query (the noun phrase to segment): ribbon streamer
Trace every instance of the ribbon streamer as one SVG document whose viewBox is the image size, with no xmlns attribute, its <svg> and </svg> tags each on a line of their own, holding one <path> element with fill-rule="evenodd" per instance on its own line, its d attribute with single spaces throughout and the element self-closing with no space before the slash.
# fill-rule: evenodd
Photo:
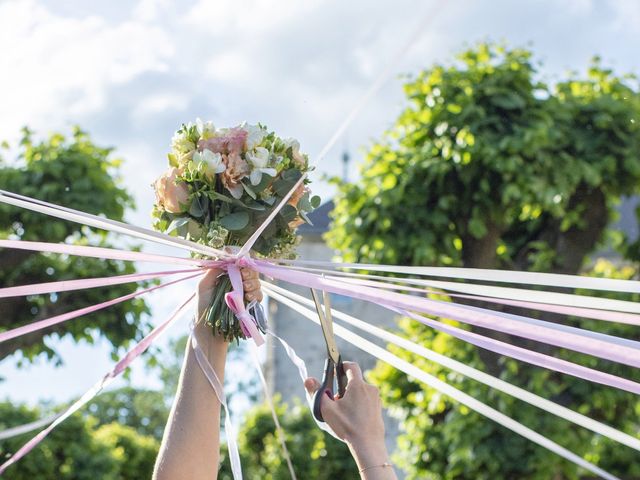
<svg viewBox="0 0 640 480">
<path fill-rule="evenodd" d="M 224 258 L 229 256 L 226 252 L 178 237 L 173 237 L 167 234 L 94 215 L 6 191 L 0 189 L 0 202 L 24 208 L 33 211 L 84 225 L 127 235 L 133 237 L 175 247 L 209 256 Z"/>
<path fill-rule="evenodd" d="M 0 432 L 0 440 L 4 440 L 18 436 L 22 435 L 31 431 L 36 430 L 50 424 L 58 418 L 59 414 L 57 414 L 49 417 L 25 424 L 14 427 L 9 428 Z"/>
<path fill-rule="evenodd" d="M 94 398 L 118 376 L 160 336 L 178 319 L 181 313 L 196 296 L 192 293 L 186 301 L 177 308 L 168 319 L 156 327 L 127 353 L 122 359 L 93 386 L 66 410 L 59 415 L 47 428 L 43 430 L 25 444 L 5 462 L 0 467 L 0 475 L 4 474 L 7 468 L 15 463 L 27 454 L 41 442 L 52 430 Z"/>
<path fill-rule="evenodd" d="M 363 351 L 368 353 L 403 372 L 448 396 L 467 407 L 562 457 L 583 468 L 607 480 L 620 480 L 619 478 L 605 471 L 549 439 L 487 405 L 392 354 L 374 343 L 370 342 L 339 325 L 334 325 L 334 333 Z M 282 297 L 277 300 L 316 323 L 320 323 L 314 312 L 288 299 Z"/>
<path fill-rule="evenodd" d="M 152 291 L 200 276 L 203 273 L 197 273 L 173 281 L 141 290 L 101 303 L 79 309 L 35 322 L 0 333 L 0 343 L 10 340 L 14 338 L 46 328 L 108 307 L 131 299 Z"/>
<path fill-rule="evenodd" d="M 538 366 L 570 375 L 587 380 L 616 388 L 640 395 L 640 383 L 636 382 L 547 355 L 526 349 L 455 327 L 445 323 L 429 319 L 411 312 L 393 307 L 382 305 L 396 313 L 410 317 L 430 327 L 448 334 L 466 342 L 487 350 Z M 273 286 L 263 281 L 268 288 Z"/>
<path fill-rule="evenodd" d="M 0 298 L 4 298 L 45 294 L 57 292 L 71 291 L 123 284 L 155 279 L 182 273 L 191 273 L 199 271 L 201 269 L 186 269 L 182 270 L 165 271 L 146 273 L 139 273 L 115 276 L 51 282 L 10 287 L 0 288 Z"/>
<path fill-rule="evenodd" d="M 9 248 L 35 251 L 41 253 L 45 252 L 50 253 L 55 253 L 104 259 L 140 262 L 149 262 L 180 265 L 193 267 L 206 266 L 215 266 L 217 262 L 209 260 L 208 261 L 146 253 L 127 250 L 120 250 L 112 248 L 77 245 L 58 243 L 37 242 L 18 240 L 6 240 L 0 240 L 0 248 Z"/>
<path fill-rule="evenodd" d="M 251 351 L 253 360 L 263 388 L 265 399 L 271 411 L 272 417 L 273 418 L 276 430 L 282 449 L 283 455 L 285 458 L 290 475 L 293 480 L 297 480 L 295 472 L 288 449 L 286 445 L 286 438 L 285 433 L 279 421 L 278 417 L 264 374 L 258 355 L 258 351 L 256 345 L 251 345 Z"/>
<path fill-rule="evenodd" d="M 476 295 L 457 294 L 446 291 L 429 288 L 420 288 L 377 281 L 365 280 L 364 277 L 370 278 L 373 277 L 384 280 L 391 280 L 384 277 L 379 277 L 367 275 L 363 275 L 362 277 L 358 276 L 354 278 L 348 277 L 337 277 L 327 276 L 327 278 L 358 285 L 365 285 L 379 288 L 415 292 L 423 294 L 446 295 L 452 298 L 459 298 L 511 306 L 532 310 L 542 311 L 570 316 L 577 316 L 579 317 L 640 326 L 640 315 L 615 311 L 557 305 L 536 302 L 511 300 L 493 297 L 487 297 Z M 391 281 L 398 281 L 398 278 Z"/>
<path fill-rule="evenodd" d="M 237 432 L 232 422 L 223 386 L 206 356 L 197 342 L 195 335 L 190 334 L 190 343 L 193 349 L 198 363 L 202 371 L 224 409 L 225 413 L 224 425 L 226 434 L 232 473 L 234 480 L 243 480 L 242 472 L 237 440 Z"/>
<path fill-rule="evenodd" d="M 394 265 L 366 264 L 305 260 L 267 259 L 271 262 L 296 266 L 302 266 L 321 267 L 335 269 L 360 270 L 427 276 L 444 277 L 471 280 L 505 283 L 548 286 L 564 288 L 575 288 L 591 290 L 601 290 L 631 293 L 640 293 L 640 281 L 602 278 L 563 274 L 487 269 L 444 267 L 425 267 Z"/>
<path fill-rule="evenodd" d="M 393 344 L 463 375 L 555 415 L 636 450 L 640 451 L 640 439 L 639 439 L 537 395 L 444 355 L 438 353 L 399 336 L 386 331 L 338 310 L 332 309 L 332 316 L 345 322 L 386 342 Z M 311 307 L 315 306 L 311 300 L 274 285 L 267 284 L 265 291 L 276 300 L 287 299 Z"/>
<path fill-rule="evenodd" d="M 378 276 L 357 274 L 323 269 L 296 268 L 296 270 L 308 271 L 311 273 L 328 274 L 323 277 L 337 279 L 336 275 L 350 277 L 350 280 L 342 279 L 344 281 L 355 283 L 360 283 L 362 278 L 371 278 L 378 279 L 388 282 L 394 282 L 425 286 L 443 290 L 519 301 L 533 301 L 544 304 L 602 310 L 614 310 L 619 312 L 640 313 L 640 305 L 636 302 L 583 295 L 571 294 L 534 290 L 521 289 L 453 282 L 441 282 L 437 281 L 403 278 L 387 278 Z"/>
<path fill-rule="evenodd" d="M 267 276 L 310 288 L 320 289 L 386 306 L 417 311 L 445 318 L 449 318 L 470 324 L 565 348 L 636 367 L 640 366 L 640 351 L 636 342 L 562 325 L 462 305 L 439 301 L 361 286 L 357 289 L 332 280 L 309 273 L 289 270 L 284 272 L 282 268 L 268 266 L 263 263 L 257 263 L 256 269 Z M 531 323 L 537 327 L 531 329 Z"/>
</svg>

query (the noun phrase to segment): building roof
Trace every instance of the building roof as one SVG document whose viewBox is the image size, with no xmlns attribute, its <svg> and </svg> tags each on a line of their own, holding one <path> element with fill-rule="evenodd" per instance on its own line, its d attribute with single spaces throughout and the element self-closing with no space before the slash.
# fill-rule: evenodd
<svg viewBox="0 0 640 480">
<path fill-rule="evenodd" d="M 328 231 L 330 220 L 329 214 L 334 208 L 334 202 L 331 200 L 320 206 L 310 214 L 308 216 L 313 225 L 305 224 L 301 225 L 298 229 L 298 233 L 303 235 L 308 234 L 322 234 Z"/>
</svg>

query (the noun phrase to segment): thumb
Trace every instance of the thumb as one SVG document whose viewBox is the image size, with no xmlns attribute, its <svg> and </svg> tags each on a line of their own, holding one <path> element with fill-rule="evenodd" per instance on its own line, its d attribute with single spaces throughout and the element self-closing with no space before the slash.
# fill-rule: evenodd
<svg viewBox="0 0 640 480">
<path fill-rule="evenodd" d="M 319 389 L 321 385 L 319 381 L 316 378 L 310 377 L 304 381 L 304 386 L 307 391 L 310 395 L 312 395 Z"/>
</svg>

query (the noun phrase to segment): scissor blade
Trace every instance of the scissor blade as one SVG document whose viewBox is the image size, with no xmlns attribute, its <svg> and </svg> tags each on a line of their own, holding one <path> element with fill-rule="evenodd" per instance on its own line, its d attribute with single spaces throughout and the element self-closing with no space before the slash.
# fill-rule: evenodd
<svg viewBox="0 0 640 480">
<path fill-rule="evenodd" d="M 326 292 L 323 292 L 325 304 L 325 312 L 323 310 L 318 297 L 314 289 L 311 289 L 312 296 L 314 300 L 325 340 L 329 357 L 336 363 L 339 361 L 339 352 L 335 340 L 332 321 L 330 304 Z"/>
</svg>

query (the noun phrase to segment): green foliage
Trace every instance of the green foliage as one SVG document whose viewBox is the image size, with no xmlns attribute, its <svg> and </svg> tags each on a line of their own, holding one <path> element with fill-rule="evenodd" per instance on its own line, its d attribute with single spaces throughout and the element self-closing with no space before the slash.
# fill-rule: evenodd
<svg viewBox="0 0 640 480">
<path fill-rule="evenodd" d="M 74 414 L 52 432 L 40 445 L 6 472 L 14 480 L 91 480 L 98 478 L 102 480 L 136 480 L 142 478 L 150 478 L 159 443 L 154 438 L 138 434 L 133 428 L 114 424 L 97 427 L 97 419 Z M 0 406 L 0 430 L 30 422 L 41 418 L 41 411 L 23 406 L 16 406 L 4 401 Z M 17 437 L 0 441 L 0 456 L 4 458 L 18 449 L 35 433 L 31 432 Z"/>
<path fill-rule="evenodd" d="M 99 428 L 95 433 L 96 440 L 104 443 L 119 463 L 118 478 L 125 480 L 133 480 L 151 478 L 160 443 L 157 439 L 137 432 L 135 428 L 117 423 L 110 423 Z"/>
<path fill-rule="evenodd" d="M 297 478 L 305 479 L 324 480 L 339 478 L 358 478 L 357 468 L 346 445 L 317 428 L 307 407 L 298 403 L 293 406 L 283 403 L 276 397 L 274 401 L 279 420 L 285 433 L 287 446 Z M 247 413 L 241 428 L 238 441 L 243 463 L 243 472 L 246 478 L 253 479 L 276 480 L 290 477 L 288 467 L 282 453 L 282 448 L 276 432 L 270 408 L 265 403 L 255 407 Z M 222 480 L 232 480 L 231 471 L 228 459 L 221 460 L 221 468 L 218 478 Z"/>
<path fill-rule="evenodd" d="M 15 162 L 0 162 L 0 189 L 6 190 L 118 220 L 122 220 L 126 210 L 133 207 L 133 199 L 120 185 L 118 170 L 121 160 L 112 157 L 112 149 L 95 146 L 87 134 L 76 128 L 69 139 L 58 133 L 40 142 L 33 141 L 31 132 L 25 127 Z M 133 299 L 85 317 L 4 343 L 0 347 L 0 359 L 19 350 L 25 360 L 30 361 L 42 353 L 59 361 L 54 348 L 42 342 L 44 337 L 68 335 L 76 341 L 84 340 L 91 343 L 101 334 L 113 345 L 115 351 L 133 339 L 140 339 L 148 327 L 144 314 L 149 312 L 143 299 Z M 0 258 L 3 268 L 0 274 L 0 285 L 7 286 L 51 281 L 134 273 L 134 265 L 123 262 L 10 250 L 0 250 Z M 22 209 L 0 204 L 0 238 L 16 238 L 24 240 L 98 245 L 107 247 L 114 246 L 106 233 Z M 127 294 L 138 288 L 136 284 L 125 285 L 48 295 L 4 299 L 0 308 L 0 330 L 7 330 L 37 320 Z"/>
<path fill-rule="evenodd" d="M 371 147 L 362 167 L 362 180 L 356 184 L 340 183 L 328 242 L 348 261 L 410 265 L 433 265 L 544 271 L 575 274 L 582 272 L 597 247 L 613 248 L 631 260 L 640 260 L 640 241 L 633 243 L 611 225 L 616 218 L 614 208 L 623 196 L 640 194 L 640 96 L 635 78 L 615 76 L 595 59 L 585 78 L 572 77 L 551 87 L 537 80 L 531 52 L 483 44 L 460 55 L 457 63 L 423 71 L 404 85 L 409 104 L 383 139 Z M 381 363 L 370 377 L 380 387 L 384 402 L 402 421 L 404 433 L 400 435 L 398 461 L 412 479 L 571 479 L 586 478 L 574 466 Z M 403 335 L 440 353 L 445 354 L 637 436 L 640 402 L 632 395 L 494 355 L 405 319 L 399 324 Z M 637 454 L 600 437 L 391 346 L 395 353 L 614 473 L 629 478 L 639 476 Z M 640 375 L 625 367 L 567 351 L 538 346 L 549 354 L 640 381 Z M 637 328 L 546 314 L 543 318 L 638 340 Z M 638 278 L 637 270 L 598 261 L 589 273 L 611 277 Z M 508 312 L 537 316 L 535 312 L 504 308 Z M 520 339 L 500 337 L 504 340 L 530 347 Z M 626 295 L 625 299 L 638 300 L 638 295 Z"/>
<path fill-rule="evenodd" d="M 577 271 L 583 259 L 603 237 L 605 227 L 620 196 L 634 194 L 640 190 L 640 97 L 632 81 L 618 78 L 594 61 L 586 79 L 570 79 L 552 88 L 534 79 L 535 71 L 527 51 L 483 45 L 462 54 L 454 67 L 436 66 L 419 74 L 404 86 L 409 104 L 383 139 L 371 147 L 361 170 L 362 180 L 355 184 L 339 183 L 333 227 L 328 237 L 331 246 L 339 250 L 346 261 L 378 262 L 391 264 L 487 266 L 508 268 Z"/>
<path fill-rule="evenodd" d="M 96 397 L 87 408 L 88 414 L 96 419 L 100 425 L 118 424 L 132 428 L 139 434 L 151 437 L 160 442 L 168 416 L 169 410 L 165 397 L 161 391 L 137 389 L 128 385 L 121 388 L 105 392 Z"/>
</svg>

